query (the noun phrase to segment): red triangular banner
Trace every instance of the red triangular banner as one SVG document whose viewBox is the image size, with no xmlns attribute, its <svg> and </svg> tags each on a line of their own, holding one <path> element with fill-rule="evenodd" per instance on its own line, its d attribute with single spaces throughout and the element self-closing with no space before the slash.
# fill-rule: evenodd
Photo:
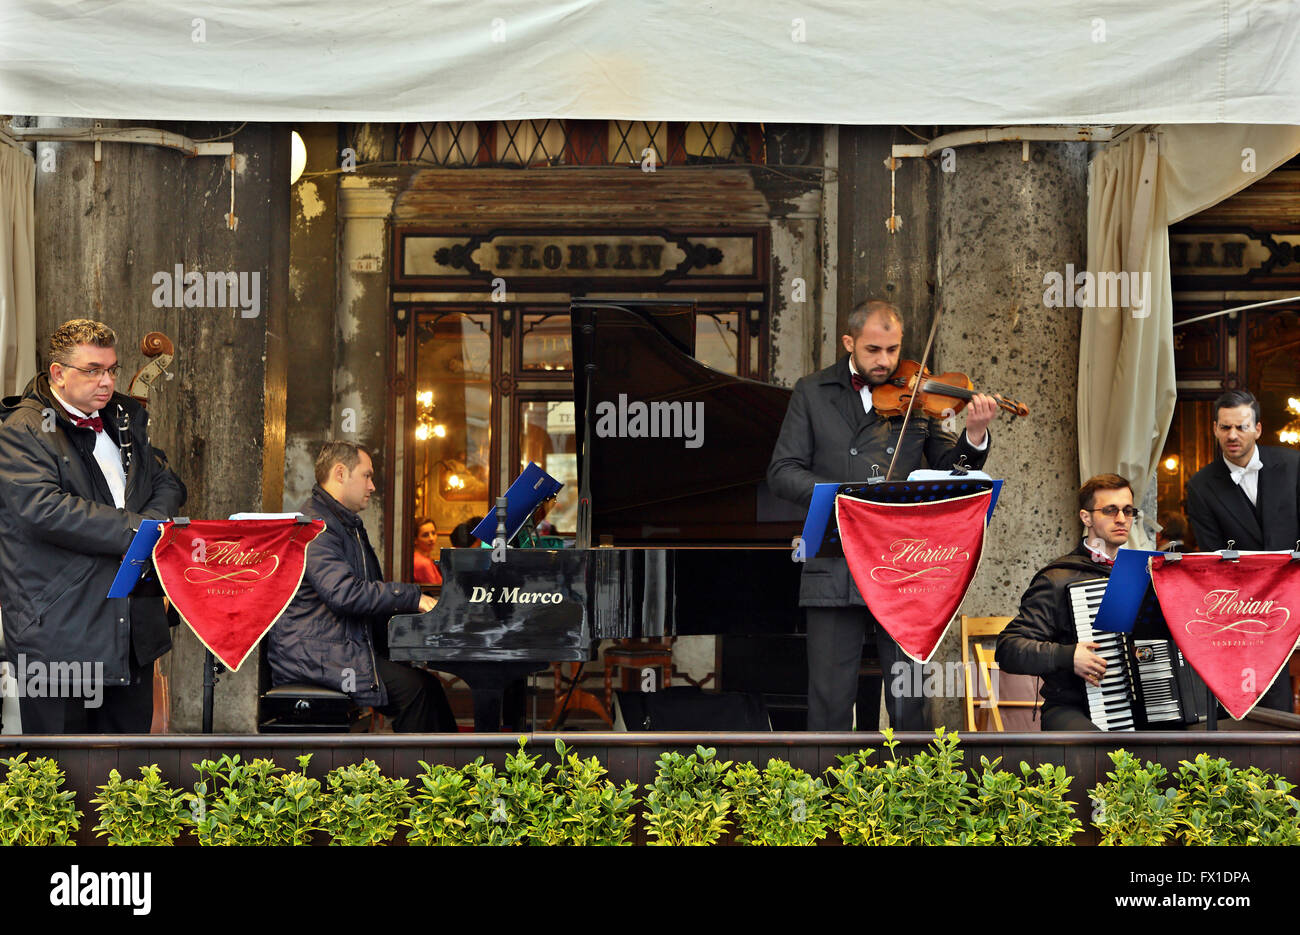
<svg viewBox="0 0 1300 935">
<path fill-rule="evenodd" d="M 1245 717 L 1276 680 L 1300 640 L 1300 565 L 1285 554 L 1242 555 L 1238 561 L 1226 561 L 1216 554 L 1185 554 L 1180 560 L 1168 563 L 1162 555 L 1150 559 L 1151 576 L 1156 595 L 1172 636 L 1185 657 L 1235 720 Z"/>
<path fill-rule="evenodd" d="M 875 503 L 841 495 L 836 497 L 836 515 L 842 546 L 852 576 L 871 613 L 910 658 L 926 663 L 932 656 L 966 594 L 980 561 L 992 490 L 985 490 L 975 494 L 918 503 Z"/>
<path fill-rule="evenodd" d="M 201 642 L 227 667 L 235 672 L 285 610 L 298 588 L 304 573 L 306 548 L 326 527 L 320 519 L 302 524 L 293 519 L 266 520 L 194 520 L 183 526 L 165 522 L 153 552 L 154 564 L 167 597 Z"/>
</svg>

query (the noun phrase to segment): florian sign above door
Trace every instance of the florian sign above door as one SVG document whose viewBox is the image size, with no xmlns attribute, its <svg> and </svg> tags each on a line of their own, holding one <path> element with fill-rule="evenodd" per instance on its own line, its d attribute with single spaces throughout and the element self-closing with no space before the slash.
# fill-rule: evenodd
<svg viewBox="0 0 1300 935">
<path fill-rule="evenodd" d="M 1252 287 L 1282 286 L 1300 281 L 1300 234 L 1272 233 L 1239 228 L 1231 232 L 1203 230 L 1170 234 L 1170 257 L 1171 273 L 1176 284 L 1184 288 L 1211 285 L 1240 288 L 1247 283 Z"/>
<path fill-rule="evenodd" d="M 498 231 L 480 234 L 452 234 L 399 230 L 395 235 L 396 285 L 495 287 L 497 280 L 504 280 L 506 288 L 577 281 L 599 283 L 602 287 L 618 284 L 661 287 L 676 282 L 693 289 L 708 284 L 738 286 L 758 283 L 766 263 L 766 239 L 762 232 L 708 231 L 673 233 L 662 231 Z"/>
</svg>

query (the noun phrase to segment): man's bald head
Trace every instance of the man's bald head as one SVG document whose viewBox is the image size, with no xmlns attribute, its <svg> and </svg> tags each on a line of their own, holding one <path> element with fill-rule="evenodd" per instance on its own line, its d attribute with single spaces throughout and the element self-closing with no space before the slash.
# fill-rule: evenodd
<svg viewBox="0 0 1300 935">
<path fill-rule="evenodd" d="M 888 301 L 877 299 L 868 299 L 857 306 L 850 315 L 847 322 L 848 335 L 853 339 L 857 339 L 868 323 L 876 324 L 884 328 L 902 330 L 902 319 L 897 307 Z"/>
</svg>

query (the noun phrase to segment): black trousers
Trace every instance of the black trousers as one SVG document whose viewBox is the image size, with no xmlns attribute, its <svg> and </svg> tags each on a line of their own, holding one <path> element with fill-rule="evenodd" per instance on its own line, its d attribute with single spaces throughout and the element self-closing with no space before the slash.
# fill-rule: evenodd
<svg viewBox="0 0 1300 935">
<path fill-rule="evenodd" d="M 440 681 L 428 670 L 377 658 L 378 674 L 387 691 L 389 703 L 377 710 L 393 719 L 393 731 L 399 733 L 452 733 L 457 731 L 456 721 Z"/>
<path fill-rule="evenodd" d="M 1287 669 L 1285 667 L 1277 678 L 1260 700 L 1258 706 L 1293 714 L 1293 703 L 1290 679 Z"/>
<path fill-rule="evenodd" d="M 811 731 L 847 731 L 853 729 L 853 707 L 856 699 L 863 644 L 869 628 L 873 630 L 882 670 L 886 694 L 885 703 L 890 724 L 897 730 L 930 730 L 924 697 L 919 694 L 923 681 L 920 665 L 912 661 L 885 630 L 874 621 L 867 610 L 859 607 L 827 608 L 807 607 L 807 648 L 809 679 L 807 729 Z M 858 724 L 860 730 L 876 730 L 876 724 Z"/>
<path fill-rule="evenodd" d="M 153 663 L 138 668 L 132 659 L 129 685 L 101 688 L 98 699 L 82 687 L 82 697 L 35 698 L 20 694 L 19 705 L 22 732 L 26 735 L 45 734 L 114 734 L 149 733 L 152 725 L 153 709 Z M 94 707 L 87 706 L 97 701 L 102 702 Z M 15 672 L 12 663 L 9 671 Z"/>
<path fill-rule="evenodd" d="M 1041 709 L 1041 730 L 1046 731 L 1090 731 L 1101 732 L 1099 728 L 1092 722 L 1086 710 L 1072 707 L 1048 703 L 1044 703 Z"/>
</svg>

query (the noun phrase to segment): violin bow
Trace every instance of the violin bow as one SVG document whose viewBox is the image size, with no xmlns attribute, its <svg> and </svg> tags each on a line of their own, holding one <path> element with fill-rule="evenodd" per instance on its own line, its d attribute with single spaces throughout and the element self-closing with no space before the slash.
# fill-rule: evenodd
<svg viewBox="0 0 1300 935">
<path fill-rule="evenodd" d="M 892 480 L 894 468 L 903 446 L 902 444 L 919 391 L 928 362 L 928 357 L 933 345 L 942 311 L 942 306 L 937 306 L 930 333 L 921 359 L 917 377 L 917 383 L 911 394 L 900 431 L 899 439 L 895 446 L 895 450 L 885 477 L 886 482 Z"/>
</svg>

